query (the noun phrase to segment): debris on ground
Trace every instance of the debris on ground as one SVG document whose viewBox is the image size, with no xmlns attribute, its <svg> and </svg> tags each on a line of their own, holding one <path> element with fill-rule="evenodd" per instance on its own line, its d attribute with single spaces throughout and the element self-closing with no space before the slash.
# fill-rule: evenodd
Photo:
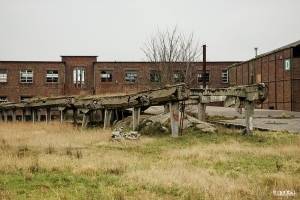
<svg viewBox="0 0 300 200">
<path fill-rule="evenodd" d="M 137 131 L 131 131 L 128 133 L 123 133 L 123 127 L 119 127 L 119 128 L 114 129 L 114 131 L 112 131 L 111 135 L 111 139 L 114 140 L 122 140 L 126 139 L 131 140 L 135 140 L 139 139 L 140 135 Z"/>
</svg>

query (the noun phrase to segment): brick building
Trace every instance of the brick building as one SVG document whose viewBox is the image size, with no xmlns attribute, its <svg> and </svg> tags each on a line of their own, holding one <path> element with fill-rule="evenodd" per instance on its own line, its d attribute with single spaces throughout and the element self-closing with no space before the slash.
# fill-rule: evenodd
<svg viewBox="0 0 300 200">
<path fill-rule="evenodd" d="M 229 86 L 252 84 L 262 82 L 268 84 L 269 90 L 268 99 L 258 106 L 264 109 L 288 110 L 291 111 L 300 111 L 300 40 L 293 43 L 263 54 L 259 55 L 254 58 L 239 64 L 235 64 L 229 67 Z"/>
<path fill-rule="evenodd" d="M 146 62 L 97 62 L 97 56 L 61 56 L 61 62 L 13 61 L 0 61 L 0 102 L 21 102 L 29 98 L 38 97 L 45 97 L 81 95 L 81 96 L 105 94 L 109 93 L 120 94 L 127 94 L 142 91 L 147 89 L 151 83 L 156 81 L 158 73 L 154 66 L 156 63 Z M 207 62 L 206 69 L 207 85 L 212 88 L 228 87 L 228 78 L 227 67 L 237 62 Z M 194 62 L 193 65 L 196 70 L 192 75 L 195 79 L 195 83 L 199 88 L 203 83 L 202 66 L 202 62 Z M 174 69 L 174 77 L 178 73 Z M 177 63 L 178 67 L 181 65 Z"/>
</svg>

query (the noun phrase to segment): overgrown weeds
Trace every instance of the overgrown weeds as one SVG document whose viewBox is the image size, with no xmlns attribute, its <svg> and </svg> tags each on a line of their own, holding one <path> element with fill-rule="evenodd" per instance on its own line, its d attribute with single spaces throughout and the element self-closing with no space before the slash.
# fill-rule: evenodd
<svg viewBox="0 0 300 200">
<path fill-rule="evenodd" d="M 225 199 L 274 199 L 273 191 L 295 190 L 297 196 L 300 192 L 299 175 L 300 151 L 300 135 L 283 132 L 262 132 L 256 131 L 250 136 L 241 136 L 239 130 L 220 128 L 216 133 L 204 133 L 194 126 L 183 131 L 183 135 L 177 138 L 172 138 L 170 132 L 163 132 L 160 127 L 164 126 L 170 130 L 167 124 L 153 123 L 140 126 L 141 139 L 137 141 L 110 142 L 110 131 L 104 131 L 100 129 L 91 129 L 85 130 L 65 124 L 48 124 L 38 123 L 34 125 L 26 123 L 19 123 L 13 124 L 0 122 L 1 127 L 0 134 L 1 141 L 0 168 L 0 199 L 139 199 L 143 198 L 154 199 Z"/>
</svg>

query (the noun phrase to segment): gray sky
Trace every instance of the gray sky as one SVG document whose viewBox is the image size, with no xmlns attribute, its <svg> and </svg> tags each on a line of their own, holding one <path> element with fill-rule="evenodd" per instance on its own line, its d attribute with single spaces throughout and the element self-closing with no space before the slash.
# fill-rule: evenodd
<svg viewBox="0 0 300 200">
<path fill-rule="evenodd" d="M 156 32 L 158 28 L 173 30 L 176 25 L 187 37 L 192 31 L 201 44 L 207 44 L 207 61 L 244 61 L 254 57 L 254 47 L 258 47 L 258 55 L 296 41 L 300 39 L 300 0 L 295 0 L 0 0 L 0 60 L 27 61 L 60 61 L 60 55 L 98 55 L 98 61 L 141 61 L 146 59 L 141 49 L 148 36 Z"/>
</svg>

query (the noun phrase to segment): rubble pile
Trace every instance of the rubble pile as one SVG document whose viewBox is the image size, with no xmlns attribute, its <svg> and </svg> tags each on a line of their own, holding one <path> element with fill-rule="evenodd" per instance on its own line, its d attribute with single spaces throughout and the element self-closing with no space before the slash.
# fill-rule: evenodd
<svg viewBox="0 0 300 200">
<path fill-rule="evenodd" d="M 111 139 L 114 140 L 122 140 L 126 139 L 131 140 L 135 140 L 139 139 L 140 135 L 137 131 L 131 131 L 128 133 L 123 133 L 123 127 L 119 127 L 121 128 L 117 128 L 113 131 L 112 131 L 111 135 Z"/>
</svg>

